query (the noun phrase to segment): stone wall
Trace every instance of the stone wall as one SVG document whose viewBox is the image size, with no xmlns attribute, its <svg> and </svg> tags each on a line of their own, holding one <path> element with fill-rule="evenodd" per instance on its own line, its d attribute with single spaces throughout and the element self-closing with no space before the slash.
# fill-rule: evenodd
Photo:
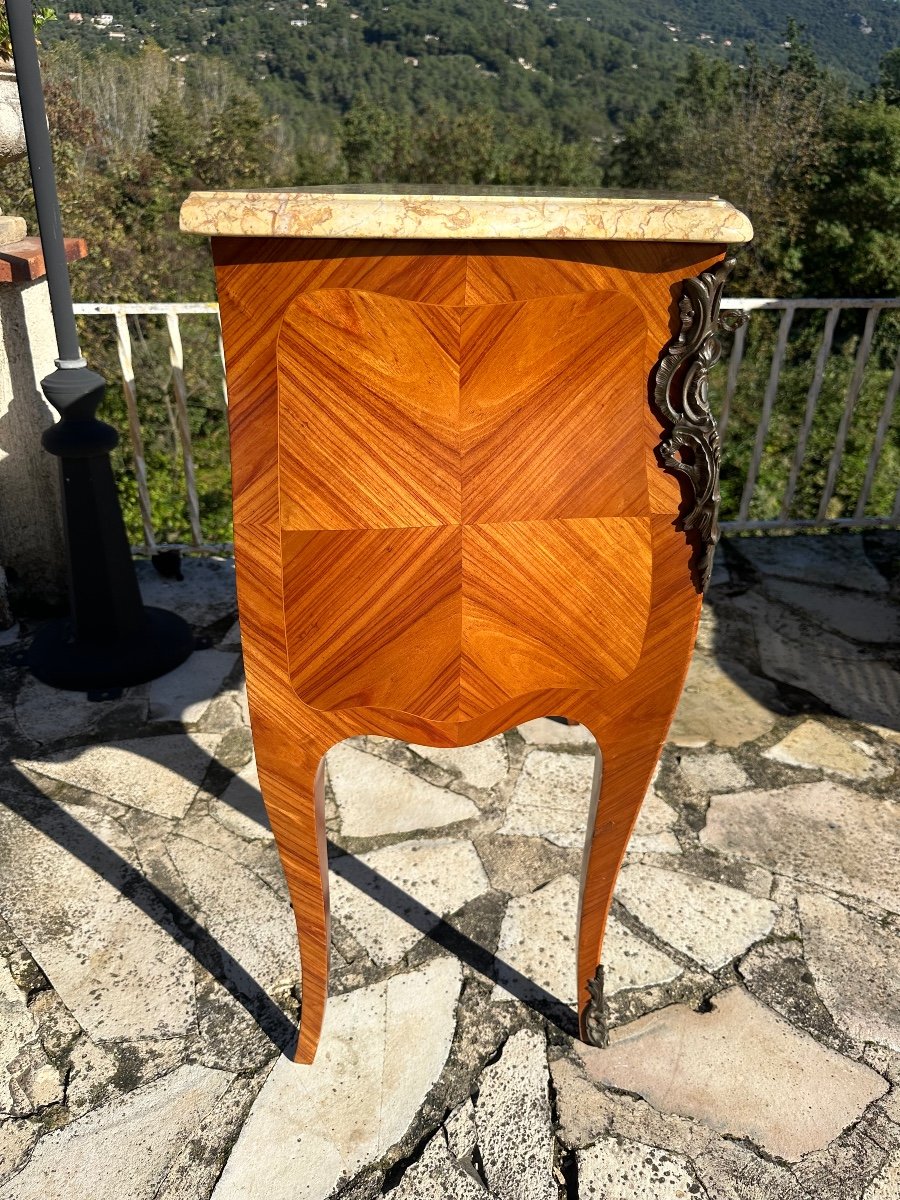
<svg viewBox="0 0 900 1200">
<path fill-rule="evenodd" d="M 6 571 L 13 611 L 38 611 L 61 603 L 66 593 L 64 544 L 59 500 L 58 461 L 42 450 L 40 435 L 56 417 L 42 394 L 39 381 L 55 368 L 56 344 L 46 279 L 33 280 L 0 282 L 0 566 Z M 17 243 L 25 229 L 12 234 Z M 3 225 L 18 218 L 0 218 Z"/>
</svg>

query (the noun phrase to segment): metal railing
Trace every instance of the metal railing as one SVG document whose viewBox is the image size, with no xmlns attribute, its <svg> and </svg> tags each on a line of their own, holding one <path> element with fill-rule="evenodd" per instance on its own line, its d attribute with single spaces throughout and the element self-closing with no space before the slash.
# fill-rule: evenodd
<svg viewBox="0 0 900 1200">
<path fill-rule="evenodd" d="M 112 318 L 121 381 L 128 419 L 128 433 L 132 454 L 144 542 L 132 548 L 139 553 L 152 553 L 167 549 L 188 550 L 199 553 L 229 553 L 234 543 L 215 543 L 204 540 L 200 514 L 200 496 L 198 491 L 188 408 L 188 391 L 185 380 L 184 357 L 180 318 L 187 315 L 199 315 L 215 318 L 218 325 L 219 307 L 216 302 L 177 302 L 173 303 L 75 303 L 76 316 Z M 165 321 L 176 431 L 181 454 L 191 539 L 188 543 L 161 542 L 156 535 L 153 517 L 138 399 L 132 340 L 128 317 L 162 316 Z M 219 327 L 218 344 L 222 371 L 221 384 L 224 402 L 227 407 L 224 353 Z"/>
<path fill-rule="evenodd" d="M 852 527 L 887 527 L 900 522 L 900 486 L 898 482 L 889 514 L 865 514 L 893 417 L 900 383 L 900 343 L 871 443 L 864 477 L 851 517 L 832 517 L 828 515 L 845 452 L 848 435 L 872 351 L 877 322 L 885 311 L 900 310 L 900 299 L 747 299 L 724 300 L 722 309 L 743 312 L 779 311 L 781 315 L 755 434 L 752 452 L 736 516 L 723 518 L 722 529 L 734 531 L 750 530 Z M 825 320 L 812 371 L 789 473 L 776 518 L 751 519 L 750 514 L 777 396 L 791 330 L 797 311 L 825 311 Z M 865 309 L 865 323 L 856 352 L 815 518 L 792 518 L 790 514 L 815 417 L 839 319 L 844 312 Z M 725 457 L 728 453 L 726 435 L 745 351 L 748 327 L 746 323 L 735 331 L 728 363 L 725 393 L 720 412 L 719 427 Z"/>
<path fill-rule="evenodd" d="M 868 513 L 875 478 L 891 431 L 900 383 L 900 350 L 899 346 L 870 443 L 865 471 L 851 515 L 829 515 L 846 450 L 849 433 L 869 365 L 879 320 L 886 311 L 900 311 L 900 299 L 752 299 L 724 300 L 722 309 L 756 314 L 768 312 L 780 313 L 739 500 L 723 508 L 721 527 L 728 531 L 890 527 L 900 523 L 900 483 L 895 490 L 889 512 Z M 180 549 L 200 553 L 228 553 L 232 543 L 205 541 L 192 442 L 180 320 L 184 316 L 201 316 L 218 321 L 218 304 L 212 303 L 78 303 L 74 308 L 80 318 L 101 318 L 110 322 L 118 357 L 144 542 L 133 549 L 147 554 L 164 549 Z M 154 525 L 129 318 L 133 322 L 148 317 L 161 318 L 165 323 L 174 424 L 180 451 L 190 540 L 182 543 L 159 541 Z M 824 325 L 811 366 L 810 375 L 785 483 L 775 515 L 753 516 L 760 476 L 774 415 L 778 412 L 778 396 L 796 313 L 812 310 L 824 314 Z M 814 516 L 797 517 L 791 515 L 836 337 L 842 315 L 857 309 L 866 312 Z M 719 427 L 723 443 L 723 465 L 727 467 L 735 418 L 735 400 L 740 391 L 750 326 L 743 324 L 733 335 L 721 388 Z M 222 394 L 227 405 L 221 335 L 218 331 Z"/>
</svg>

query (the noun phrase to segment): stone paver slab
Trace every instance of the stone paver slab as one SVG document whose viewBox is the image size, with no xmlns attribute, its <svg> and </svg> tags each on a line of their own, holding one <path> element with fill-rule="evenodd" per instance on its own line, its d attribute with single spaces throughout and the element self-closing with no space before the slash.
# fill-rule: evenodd
<svg viewBox="0 0 900 1200">
<path fill-rule="evenodd" d="M 424 841 L 406 841 L 358 856 L 351 854 L 331 861 L 331 910 L 381 967 L 400 961 L 440 919 L 488 890 L 490 884 L 472 841 L 442 838 Z"/>
<path fill-rule="evenodd" d="M 264 989 L 295 981 L 299 966 L 295 925 L 286 894 L 279 895 L 258 874 L 220 850 L 177 835 L 169 839 L 167 847 L 173 863 L 193 899 L 192 913 L 234 960 Z"/>
<path fill-rule="evenodd" d="M 703 794 L 736 790 L 747 787 L 751 782 L 744 770 L 727 751 L 721 751 L 683 756 L 679 765 L 680 771 L 693 790 Z"/>
<path fill-rule="evenodd" d="M 864 727 L 892 745 L 895 746 L 900 746 L 900 730 L 890 728 L 886 726 L 874 724 L 869 724 Z"/>
<path fill-rule="evenodd" d="M 149 684 L 150 719 L 157 721 L 179 721 L 187 726 L 199 721 L 211 702 L 222 689 L 224 681 L 233 669 L 238 657 L 236 653 L 211 649 L 194 652 L 188 660 L 179 667 Z"/>
<path fill-rule="evenodd" d="M 95 730 L 104 722 L 132 719 L 136 724 L 146 719 L 148 704 L 145 686 L 126 690 L 122 697 L 107 701 L 89 701 L 86 695 L 51 687 L 26 674 L 17 696 L 14 708 L 15 722 L 26 739 L 42 744 L 62 738 L 83 735 Z"/>
<path fill-rule="evenodd" d="M 900 886 L 900 828 L 895 804 L 864 795 L 834 781 L 824 781 L 771 790 L 738 793 L 712 798 L 701 840 L 704 845 L 755 862 L 777 872 L 837 891 L 863 897 L 890 910 L 896 909 Z"/>
<path fill-rule="evenodd" d="M 732 543 L 737 552 L 763 575 L 823 585 L 840 589 L 853 588 L 878 594 L 887 594 L 889 584 L 865 553 L 861 535 L 836 536 L 830 535 L 796 535 L 784 537 L 740 538 Z"/>
<path fill-rule="evenodd" d="M 785 608 L 767 601 L 758 594 L 749 593 L 735 600 L 735 606 L 748 614 L 754 625 L 762 669 L 768 677 L 810 692 L 838 714 L 857 721 L 896 727 L 900 710 L 900 674 L 887 663 L 873 656 L 872 651 L 849 640 L 824 631 Z"/>
<path fill-rule="evenodd" d="M 817 1189 L 804 1186 L 788 1168 L 761 1157 L 743 1144 L 718 1139 L 709 1149 L 693 1156 L 693 1164 L 705 1190 L 698 1195 L 700 1200 L 746 1200 L 825 1200 L 826 1194 Z M 840 1193 L 832 1193 L 828 1200 L 839 1200 Z"/>
<path fill-rule="evenodd" d="M 622 869 L 616 889 L 616 898 L 645 925 L 666 942 L 711 970 L 720 968 L 770 931 L 778 911 L 776 905 L 735 888 L 684 873 L 644 864 L 633 864 Z"/>
<path fill-rule="evenodd" d="M 39 1135 L 40 1131 L 36 1124 L 24 1119 L 0 1119 L 0 1184 L 4 1183 L 15 1174 L 24 1163 Z"/>
<path fill-rule="evenodd" d="M 558 1138 L 569 1149 L 584 1149 L 596 1142 L 599 1137 L 609 1135 L 687 1155 L 692 1158 L 701 1150 L 719 1141 L 718 1135 L 703 1125 L 673 1114 L 661 1112 L 638 1095 L 599 1087 L 595 1080 L 586 1075 L 580 1059 L 558 1058 L 551 1063 L 551 1074 L 555 1094 Z"/>
<path fill-rule="evenodd" d="M 234 622 L 218 644 L 219 650 L 240 650 L 242 643 L 240 625 L 239 619 Z"/>
<path fill-rule="evenodd" d="M 416 831 L 443 826 L 478 816 L 478 808 L 468 798 L 431 784 L 399 766 L 345 744 L 331 748 L 326 757 L 327 771 L 339 809 L 344 836 L 369 837 L 384 834 Z"/>
<path fill-rule="evenodd" d="M 656 776 L 643 800 L 635 827 L 628 845 L 628 852 L 632 854 L 648 853 L 681 854 L 681 848 L 674 831 L 676 813 L 663 799 L 658 793 L 655 786 Z"/>
<path fill-rule="evenodd" d="M 63 1082 L 57 1070 L 48 1059 L 33 1017 L 27 1006 L 25 996 L 16 984 L 5 962 L 0 958 L 0 1116 L 25 1116 L 62 1099 L 64 1094 Z"/>
<path fill-rule="evenodd" d="M 326 1200 L 341 1181 L 352 1179 L 366 1164 L 378 1160 L 403 1137 L 444 1066 L 454 1034 L 456 1009 L 461 983 L 461 969 L 455 959 L 436 958 L 418 970 L 328 1000 L 323 1036 L 314 1066 L 300 1066 L 280 1057 L 254 1104 L 213 1194 L 214 1200 Z"/>
<path fill-rule="evenodd" d="M 210 815 L 232 832 L 242 837 L 252 839 L 271 839 L 272 835 L 260 788 L 255 756 L 231 779 L 222 795 L 210 803 Z"/>
<path fill-rule="evenodd" d="M 852 741 L 816 720 L 807 720 L 793 730 L 779 742 L 764 752 L 764 757 L 790 765 L 811 769 L 817 769 L 857 780 L 885 777 L 891 773 L 890 768 L 879 762 L 873 751 L 861 740 Z"/>
<path fill-rule="evenodd" d="M 485 1069 L 481 1076 L 475 1118 L 481 1159 L 488 1188 L 494 1200 L 558 1200 L 559 1192 L 553 1177 L 553 1143 L 549 1102 L 549 1075 L 544 1036 L 529 1030 L 521 1030 L 508 1040 L 499 1059 Z"/>
<path fill-rule="evenodd" d="M 510 836 L 541 837 L 562 848 L 580 848 L 585 840 L 594 775 L 594 757 L 535 749 L 528 754 L 507 809 L 506 818 L 498 833 Z M 680 847 L 673 830 L 677 814 L 657 795 L 652 784 L 643 802 L 629 848 L 634 853 L 680 853 Z"/>
<path fill-rule="evenodd" d="M 198 790 L 220 738 L 215 734 L 174 735 L 129 739 L 108 744 L 99 744 L 56 754 L 43 759 L 15 760 L 17 766 L 29 772 L 32 777 L 44 776 L 161 816 L 177 819 L 183 817 Z"/>
<path fill-rule="evenodd" d="M 544 838 L 561 847 L 579 847 L 584 842 L 594 773 L 594 756 L 538 750 L 528 753 L 514 789 L 500 833 Z"/>
<path fill-rule="evenodd" d="M 47 1200 L 51 1197 L 63 1197 L 67 1200 L 145 1200 L 157 1194 L 169 1167 L 204 1115 L 217 1104 L 231 1081 L 230 1074 L 197 1065 L 183 1065 L 153 1083 L 122 1096 L 117 1096 L 104 1106 L 61 1129 L 43 1136 L 23 1169 L 0 1188 L 0 1200 Z"/>
<path fill-rule="evenodd" d="M 475 843 L 494 890 L 516 895 L 527 894 L 564 873 L 578 872 L 582 855 L 579 849 L 558 847 L 542 839 L 493 833 L 478 838 Z"/>
<path fill-rule="evenodd" d="M 722 552 L 720 551 L 714 555 L 713 567 L 709 583 L 709 588 L 715 588 L 727 584 L 730 580 L 730 572 L 725 562 Z"/>
<path fill-rule="evenodd" d="M 69 1010 L 93 1039 L 171 1038 L 184 1035 L 196 1026 L 193 958 L 181 944 L 171 917 L 134 869 L 137 856 L 134 845 L 117 822 L 89 806 L 53 803 L 38 795 L 0 795 L 0 911 L 47 976 Z M 17 814 L 19 809 L 28 813 L 27 821 Z"/>
<path fill-rule="evenodd" d="M 469 1097 L 463 1105 L 449 1116 L 445 1122 L 444 1127 L 449 1151 L 452 1157 L 458 1160 L 471 1158 L 477 1146 L 477 1129 L 475 1123 L 473 1099 Z"/>
<path fill-rule="evenodd" d="M 497 984 L 492 997 L 499 1002 L 519 998 L 542 998 L 547 994 L 570 1006 L 577 1002 L 574 963 L 579 884 L 573 876 L 565 874 L 531 895 L 515 898 L 509 902 L 501 928 L 497 954 L 498 962 Z M 604 940 L 605 993 L 610 996 L 622 990 L 666 982 L 678 976 L 682 969 L 671 958 L 645 943 L 615 919 L 611 917 Z"/>
<path fill-rule="evenodd" d="M 698 1013 L 683 1005 L 674 1005 L 611 1032 L 611 1047 L 602 1051 L 579 1044 L 575 1049 L 591 1076 L 603 1084 L 638 1093 L 657 1108 L 702 1122 L 723 1135 L 749 1139 L 769 1153 L 793 1162 L 829 1144 L 875 1100 L 888 1090 L 888 1083 L 875 1072 L 824 1047 L 796 1029 L 736 986 L 715 997 L 711 1013 Z"/>
<path fill-rule="evenodd" d="M 791 608 L 800 610 L 818 625 L 856 641 L 867 643 L 885 643 L 900 640 L 900 614 L 895 606 L 882 597 L 801 582 L 767 579 L 764 586 L 765 595 Z"/>
<path fill-rule="evenodd" d="M 859 1042 L 874 1041 L 900 1051 L 900 938 L 896 931 L 875 922 L 824 896 L 803 893 L 799 898 L 805 959 L 814 978 L 817 992 L 838 1026 Z"/>
<path fill-rule="evenodd" d="M 682 972 L 681 966 L 664 953 L 651 946 L 611 916 L 606 929 L 602 951 L 604 970 L 604 991 L 606 996 L 612 996 L 621 991 L 638 989 L 665 983 L 677 978 Z"/>
<path fill-rule="evenodd" d="M 474 745 L 455 748 L 435 748 L 410 743 L 410 749 L 419 756 L 444 769 L 458 774 L 463 782 L 473 787 L 484 789 L 493 787 L 504 779 L 508 771 L 508 757 L 504 737 L 495 737 Z"/>
<path fill-rule="evenodd" d="M 754 676 L 738 663 L 696 653 L 690 665 L 684 691 L 668 735 L 669 742 L 686 747 L 699 747 L 712 743 L 727 747 L 734 747 L 756 739 L 771 729 L 776 719 L 776 714 L 770 706 L 775 697 L 775 689 L 766 681 Z"/>
<path fill-rule="evenodd" d="M 331 903 L 333 915 L 367 950 L 376 963 L 384 966 L 396 963 L 440 920 L 489 889 L 489 881 L 472 842 L 445 838 L 407 841 L 358 856 L 346 855 L 332 861 Z"/>
<path fill-rule="evenodd" d="M 456 1163 L 448 1149 L 446 1137 L 440 1129 L 426 1147 L 421 1157 L 406 1170 L 398 1186 L 389 1194 L 395 1200 L 487 1200 L 487 1194 L 480 1182 Z"/>
<path fill-rule="evenodd" d="M 213 1107 L 199 1120 L 183 1143 L 180 1152 L 167 1172 L 162 1186 L 153 1195 L 153 1200 L 207 1200 L 217 1182 L 229 1152 L 237 1137 L 244 1119 L 259 1090 L 260 1078 L 239 1074 Z"/>
<path fill-rule="evenodd" d="M 577 1153 L 578 1200 L 689 1200 L 699 1192 L 697 1181 L 688 1159 L 681 1155 L 622 1138 L 602 1137 L 592 1146 Z"/>
<path fill-rule="evenodd" d="M 885 1164 L 863 1193 L 863 1200 L 896 1200 L 900 1193 L 900 1149 L 892 1153 Z"/>
<path fill-rule="evenodd" d="M 572 725 L 545 717 L 536 719 L 519 726 L 517 731 L 527 743 L 539 746 L 579 745 L 594 746 L 595 742 L 593 735 L 585 726 L 578 724 Z"/>
</svg>

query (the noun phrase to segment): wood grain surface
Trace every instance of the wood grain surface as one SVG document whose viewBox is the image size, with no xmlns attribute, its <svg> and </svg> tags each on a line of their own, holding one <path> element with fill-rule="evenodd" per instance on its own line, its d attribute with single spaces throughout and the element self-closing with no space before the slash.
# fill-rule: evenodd
<svg viewBox="0 0 900 1200">
<path fill-rule="evenodd" d="M 216 238 L 214 246 L 229 387 L 238 589 L 252 728 L 262 791 L 290 890 L 301 951 L 302 1007 L 296 1061 L 314 1060 L 327 996 L 328 908 L 321 765 L 326 750 L 348 736 L 372 733 L 435 746 L 469 745 L 538 716 L 556 713 L 586 724 L 599 742 L 594 797 L 585 797 L 586 851 L 578 936 L 579 1010 L 597 966 L 617 872 L 682 688 L 701 606 L 691 567 L 694 549 L 677 526 L 682 494 L 677 479 L 660 468 L 656 453 L 663 427 L 649 400 L 653 370 L 677 325 L 680 283 L 723 258 L 722 247 L 679 244 L 318 241 Z"/>
</svg>

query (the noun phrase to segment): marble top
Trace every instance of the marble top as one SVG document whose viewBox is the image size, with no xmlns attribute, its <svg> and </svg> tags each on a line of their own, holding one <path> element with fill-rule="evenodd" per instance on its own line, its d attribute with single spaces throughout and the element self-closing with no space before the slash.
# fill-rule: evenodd
<svg viewBox="0 0 900 1200">
<path fill-rule="evenodd" d="M 751 240 L 753 233 L 749 219 L 732 205 L 716 196 L 685 196 L 604 191 L 487 188 L 383 186 L 278 190 L 192 192 L 182 205 L 180 222 L 183 232 L 223 236 L 323 238 L 600 240 L 698 242 L 737 245 Z"/>
</svg>

